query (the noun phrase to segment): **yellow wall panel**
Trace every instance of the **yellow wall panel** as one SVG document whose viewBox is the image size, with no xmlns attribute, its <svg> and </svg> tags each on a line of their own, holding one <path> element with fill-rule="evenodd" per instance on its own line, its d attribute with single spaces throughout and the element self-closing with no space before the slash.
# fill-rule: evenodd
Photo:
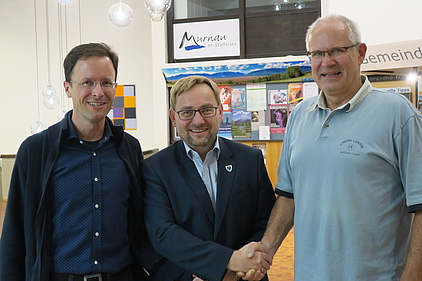
<svg viewBox="0 0 422 281">
<path fill-rule="evenodd" d="M 265 144 L 265 150 L 266 166 L 269 177 L 274 189 L 278 178 L 277 177 L 277 171 L 279 159 L 282 147 L 282 141 L 242 141 L 244 140 L 238 142 L 245 144 L 249 146 L 253 146 L 255 144 Z"/>
</svg>

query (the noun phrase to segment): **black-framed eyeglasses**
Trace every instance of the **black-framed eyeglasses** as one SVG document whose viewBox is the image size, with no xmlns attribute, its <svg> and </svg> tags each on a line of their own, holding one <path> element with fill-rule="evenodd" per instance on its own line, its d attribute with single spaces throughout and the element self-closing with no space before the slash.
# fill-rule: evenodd
<svg viewBox="0 0 422 281">
<path fill-rule="evenodd" d="M 192 109 L 186 110 L 181 110 L 176 112 L 181 120 L 183 121 L 192 120 L 197 112 L 204 118 L 208 118 L 213 117 L 216 115 L 218 107 L 207 107 L 196 110 Z"/>
<path fill-rule="evenodd" d="M 327 51 L 317 51 L 307 52 L 308 57 L 312 60 L 322 60 L 325 56 L 325 54 L 329 54 L 327 55 L 332 58 L 337 58 L 345 54 L 348 49 L 358 46 L 361 43 L 357 43 L 352 45 L 344 47 L 338 47 L 331 49 Z"/>
<path fill-rule="evenodd" d="M 93 90 L 96 86 L 99 82 L 103 90 L 107 91 L 111 91 L 112 90 L 116 87 L 117 83 L 114 81 L 107 79 L 105 79 L 101 81 L 97 81 L 90 79 L 86 79 L 84 80 L 79 82 L 77 81 L 68 81 L 71 83 L 76 83 L 86 90 Z"/>
</svg>

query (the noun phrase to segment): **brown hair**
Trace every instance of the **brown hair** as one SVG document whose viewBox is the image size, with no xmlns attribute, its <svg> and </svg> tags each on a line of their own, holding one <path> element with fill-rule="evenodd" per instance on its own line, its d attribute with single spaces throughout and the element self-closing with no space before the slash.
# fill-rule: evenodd
<svg viewBox="0 0 422 281">
<path fill-rule="evenodd" d="M 65 79 L 68 83 L 71 79 L 74 67 L 79 60 L 83 60 L 93 56 L 102 57 L 109 57 L 113 64 L 115 72 L 115 79 L 117 78 L 118 66 L 119 59 L 117 53 L 114 52 L 107 44 L 103 43 L 88 43 L 86 44 L 82 44 L 75 47 L 68 53 L 63 63 L 65 75 Z"/>
<path fill-rule="evenodd" d="M 218 107 L 221 103 L 220 98 L 220 92 L 216 83 L 210 79 L 202 76 L 189 76 L 180 79 L 173 85 L 170 91 L 170 109 L 175 110 L 176 104 L 176 98 L 186 91 L 193 87 L 195 85 L 201 83 L 207 84 L 212 90 L 214 94 Z"/>
</svg>

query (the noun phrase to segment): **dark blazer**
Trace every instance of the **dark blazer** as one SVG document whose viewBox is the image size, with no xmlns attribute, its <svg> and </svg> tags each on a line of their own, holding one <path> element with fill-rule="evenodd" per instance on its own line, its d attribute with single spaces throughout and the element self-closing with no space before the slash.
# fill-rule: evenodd
<svg viewBox="0 0 422 281">
<path fill-rule="evenodd" d="M 219 137 L 220 153 L 218 164 L 217 199 L 215 213 L 205 186 L 194 164 L 187 155 L 183 142 L 179 141 L 158 153 L 146 159 L 142 164 L 142 170 L 145 187 L 145 221 L 151 242 L 155 249 L 168 260 L 163 264 L 163 268 L 156 277 L 166 281 L 179 280 L 192 280 L 191 275 L 195 274 L 211 281 L 220 281 L 224 276 L 227 264 L 233 252 L 251 241 L 260 241 L 265 231 L 268 218 L 275 200 L 275 195 L 264 164 L 262 152 L 257 149 Z"/>
</svg>

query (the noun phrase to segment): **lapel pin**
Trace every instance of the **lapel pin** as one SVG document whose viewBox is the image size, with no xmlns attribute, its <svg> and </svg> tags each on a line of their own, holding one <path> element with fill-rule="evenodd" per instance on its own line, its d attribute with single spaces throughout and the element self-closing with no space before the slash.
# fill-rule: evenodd
<svg viewBox="0 0 422 281">
<path fill-rule="evenodd" d="M 231 172 L 232 172 L 233 167 L 231 166 L 233 165 L 227 165 L 225 166 L 226 170 L 226 171 Z"/>
</svg>

